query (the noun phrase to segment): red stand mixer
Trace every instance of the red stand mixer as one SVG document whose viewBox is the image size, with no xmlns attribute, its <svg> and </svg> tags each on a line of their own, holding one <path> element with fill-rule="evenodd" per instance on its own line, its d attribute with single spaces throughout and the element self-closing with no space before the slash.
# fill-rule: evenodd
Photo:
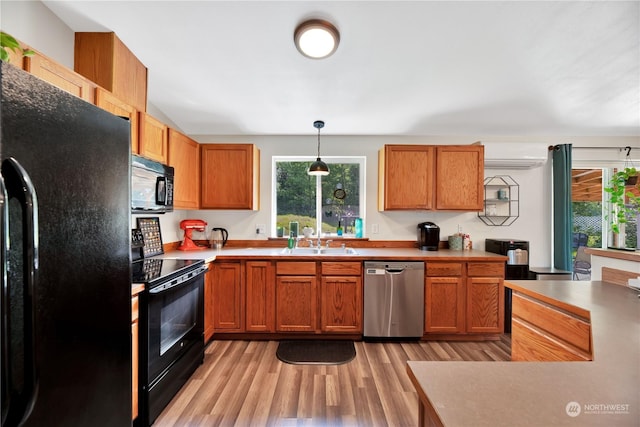
<svg viewBox="0 0 640 427">
<path fill-rule="evenodd" d="M 194 219 L 188 219 L 180 221 L 180 227 L 184 232 L 184 240 L 178 248 L 180 250 L 186 251 L 191 250 L 203 250 L 208 248 L 204 246 L 195 245 L 192 239 L 192 235 L 193 231 L 205 232 L 206 230 L 207 222 L 202 220 Z"/>
</svg>

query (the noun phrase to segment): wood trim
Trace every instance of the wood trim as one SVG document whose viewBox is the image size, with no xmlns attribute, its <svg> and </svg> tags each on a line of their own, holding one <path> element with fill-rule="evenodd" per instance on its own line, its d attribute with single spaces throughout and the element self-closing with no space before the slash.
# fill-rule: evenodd
<svg viewBox="0 0 640 427">
<path fill-rule="evenodd" d="M 546 303 L 555 308 L 561 309 L 568 313 L 581 317 L 590 321 L 591 315 L 589 311 L 584 309 L 550 297 L 540 293 L 538 293 L 525 287 L 518 286 L 517 284 L 504 280 L 504 286 L 522 294 L 529 296 L 539 301 Z M 571 286 L 567 284 L 566 286 Z"/>
<path fill-rule="evenodd" d="M 608 282 L 610 283 L 627 287 L 629 279 L 635 279 L 640 277 L 640 273 L 635 273 L 612 268 L 602 266 L 602 281 Z"/>
<path fill-rule="evenodd" d="M 597 256 L 616 259 L 631 261 L 636 262 L 640 262 L 640 253 L 636 252 L 620 250 L 615 250 L 595 248 L 585 248 L 585 253 L 593 256 Z"/>
</svg>

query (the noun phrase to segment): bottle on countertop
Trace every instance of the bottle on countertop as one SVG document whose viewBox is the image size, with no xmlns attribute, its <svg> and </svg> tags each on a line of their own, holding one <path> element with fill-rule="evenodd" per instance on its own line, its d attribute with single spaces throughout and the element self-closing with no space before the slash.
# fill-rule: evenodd
<svg viewBox="0 0 640 427">
<path fill-rule="evenodd" d="M 340 219 L 338 222 L 337 232 L 337 236 L 342 236 L 343 234 L 343 230 Z"/>
<path fill-rule="evenodd" d="M 295 243 L 294 232 L 292 231 L 289 236 L 288 243 L 288 249 L 292 249 L 295 247 Z"/>
</svg>

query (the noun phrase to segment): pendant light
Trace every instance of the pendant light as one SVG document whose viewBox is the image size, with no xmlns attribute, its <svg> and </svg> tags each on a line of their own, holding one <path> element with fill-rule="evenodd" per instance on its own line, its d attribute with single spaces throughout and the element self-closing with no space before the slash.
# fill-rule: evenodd
<svg viewBox="0 0 640 427">
<path fill-rule="evenodd" d="M 309 167 L 308 172 L 309 175 L 316 175 L 325 176 L 329 174 L 329 169 L 326 163 L 323 162 L 320 157 L 320 129 L 324 127 L 324 122 L 319 120 L 314 122 L 314 126 L 318 131 L 317 157 L 316 161 L 312 163 Z"/>
</svg>

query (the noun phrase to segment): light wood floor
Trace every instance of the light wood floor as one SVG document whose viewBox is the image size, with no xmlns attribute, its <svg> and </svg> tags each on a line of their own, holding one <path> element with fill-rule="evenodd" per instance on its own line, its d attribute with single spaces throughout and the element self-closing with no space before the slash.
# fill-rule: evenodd
<svg viewBox="0 0 640 427">
<path fill-rule="evenodd" d="M 347 364 L 329 366 L 285 364 L 276 358 L 277 341 L 213 341 L 206 349 L 204 362 L 155 422 L 153 427 L 180 426 L 416 426 L 418 422 L 418 398 L 406 372 L 406 360 L 510 361 L 510 337 L 505 334 L 500 341 L 486 342 L 442 342 L 380 343 L 356 342 L 356 358 Z"/>
</svg>

